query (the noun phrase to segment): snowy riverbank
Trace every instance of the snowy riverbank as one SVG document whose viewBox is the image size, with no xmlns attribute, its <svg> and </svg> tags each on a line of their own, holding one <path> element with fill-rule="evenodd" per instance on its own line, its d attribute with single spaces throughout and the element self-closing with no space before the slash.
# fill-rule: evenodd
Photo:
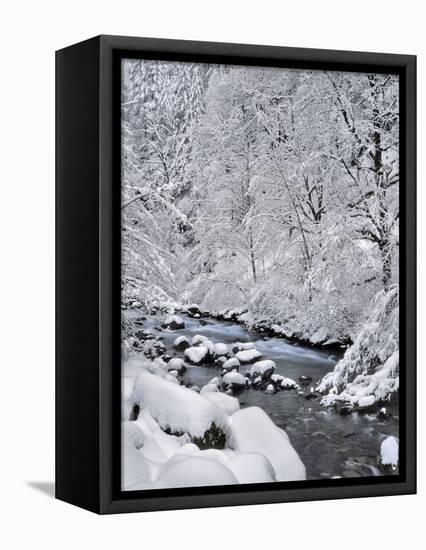
<svg viewBox="0 0 426 550">
<path fill-rule="evenodd" d="M 183 315 L 184 328 L 173 330 L 167 327 L 167 314 L 144 315 L 137 309 L 126 313 L 133 327 L 138 327 L 140 350 L 124 351 L 123 374 L 123 484 L 130 489 L 176 486 L 183 475 L 184 485 L 236 483 L 304 478 L 305 467 L 308 478 L 381 474 L 377 462 L 380 446 L 388 435 L 398 435 L 397 418 L 380 420 L 371 415 L 342 416 L 322 408 L 312 386 L 336 364 L 326 353 L 248 331 L 241 324 Z M 193 358 L 202 357 L 199 363 L 190 362 L 187 351 L 191 349 L 200 350 Z M 254 363 L 253 349 L 261 355 Z M 247 356 L 248 362 L 240 362 L 239 358 Z M 267 442 L 260 436 L 268 432 Z M 193 472 L 188 476 L 184 474 L 187 469 Z"/>
</svg>

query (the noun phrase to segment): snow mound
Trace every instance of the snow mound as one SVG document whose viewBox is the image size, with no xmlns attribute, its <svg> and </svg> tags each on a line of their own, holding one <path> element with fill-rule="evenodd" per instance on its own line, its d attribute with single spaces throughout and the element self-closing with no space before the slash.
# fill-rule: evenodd
<svg viewBox="0 0 426 550">
<path fill-rule="evenodd" d="M 183 319 L 179 316 L 175 315 L 172 315 L 167 318 L 163 324 L 162 323 L 163 328 L 167 328 L 171 330 L 176 330 L 183 329 L 185 326 Z"/>
<path fill-rule="evenodd" d="M 228 428 L 228 419 L 223 410 L 210 401 L 204 398 L 199 394 L 185 387 L 171 383 L 144 370 L 137 378 L 132 396 L 133 401 L 138 404 L 141 409 L 147 409 L 163 430 L 167 429 L 174 433 L 186 433 L 193 437 L 201 438 L 213 423 L 225 433 Z"/>
<path fill-rule="evenodd" d="M 209 340 L 206 336 L 200 335 L 196 334 L 198 335 L 194 335 L 191 341 L 192 346 L 197 346 L 203 344 Z"/>
<path fill-rule="evenodd" d="M 240 409 L 240 405 L 238 399 L 224 393 L 214 392 L 209 392 L 204 394 L 205 398 L 211 401 L 221 408 L 224 412 L 230 416 Z"/>
<path fill-rule="evenodd" d="M 249 363 L 254 361 L 261 357 L 261 354 L 258 350 L 254 349 L 245 349 L 247 350 L 238 351 L 236 354 L 236 358 L 242 363 Z"/>
<path fill-rule="evenodd" d="M 290 378 L 284 377 L 281 381 L 280 385 L 282 389 L 300 389 L 300 386 L 294 380 Z"/>
<path fill-rule="evenodd" d="M 152 478 L 149 463 L 144 457 L 139 450 L 132 446 L 126 445 L 122 445 L 122 485 L 125 489 L 129 486 L 138 483 L 149 484 Z"/>
<path fill-rule="evenodd" d="M 253 453 L 238 453 L 226 463 L 227 466 L 237 478 L 240 483 L 254 483 L 271 482 L 276 481 L 275 471 L 269 460 L 263 455 L 259 453 Z"/>
<path fill-rule="evenodd" d="M 271 463 L 275 471 L 277 481 L 306 480 L 306 474 L 305 468 L 297 453 L 291 444 L 286 433 L 275 425 L 266 413 L 260 407 L 249 407 L 232 414 L 230 427 L 231 431 L 230 444 L 234 450 L 242 452 L 250 452 L 259 453 L 265 456 Z"/>
<path fill-rule="evenodd" d="M 156 480 L 154 484 L 156 488 L 190 487 L 195 486 L 228 485 L 232 485 L 238 483 L 236 476 L 223 464 L 215 460 L 208 458 L 196 456 L 184 456 L 183 454 L 181 459 L 177 461 L 172 461 L 164 466 L 163 470 Z"/>
</svg>

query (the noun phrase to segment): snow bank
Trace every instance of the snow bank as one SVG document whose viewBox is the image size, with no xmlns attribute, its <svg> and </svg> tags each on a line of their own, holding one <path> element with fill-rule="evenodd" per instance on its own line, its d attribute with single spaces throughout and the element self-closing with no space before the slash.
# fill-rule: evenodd
<svg viewBox="0 0 426 550">
<path fill-rule="evenodd" d="M 316 388 L 321 393 L 326 394 L 322 401 L 323 405 L 330 406 L 342 401 L 347 402 L 356 407 L 364 407 L 359 403 L 365 403 L 367 396 L 371 407 L 375 403 L 389 401 L 399 389 L 399 310 L 398 289 L 394 287 L 386 293 L 381 291 L 375 298 L 373 311 L 365 325 L 355 340 L 354 344 L 347 350 L 342 360 L 338 362 L 333 371 L 327 374 Z"/>
<path fill-rule="evenodd" d="M 137 378 L 132 396 L 133 401 L 143 408 L 147 409 L 155 420 L 159 423 L 162 429 L 168 429 L 174 433 L 186 433 L 193 437 L 202 437 L 207 430 L 211 427 L 213 423 L 225 433 L 228 427 L 228 420 L 222 409 L 199 394 L 185 387 L 173 384 L 144 370 Z"/>
<path fill-rule="evenodd" d="M 138 483 L 149 484 L 152 479 L 149 463 L 143 456 L 139 450 L 132 446 L 126 445 L 122 445 L 122 485 L 125 489 L 129 486 Z"/>
<path fill-rule="evenodd" d="M 249 363 L 254 361 L 261 357 L 261 353 L 258 350 L 254 349 L 245 349 L 247 350 L 238 351 L 236 354 L 237 359 L 242 363 Z"/>
<path fill-rule="evenodd" d="M 251 407 L 241 410 L 233 414 L 231 418 L 231 427 L 230 445 L 235 451 L 260 453 L 266 457 L 272 465 L 275 471 L 277 481 L 305 480 L 306 476 L 305 468 L 298 455 L 292 446 L 286 433 L 275 425 L 264 411 L 258 407 Z"/>
</svg>

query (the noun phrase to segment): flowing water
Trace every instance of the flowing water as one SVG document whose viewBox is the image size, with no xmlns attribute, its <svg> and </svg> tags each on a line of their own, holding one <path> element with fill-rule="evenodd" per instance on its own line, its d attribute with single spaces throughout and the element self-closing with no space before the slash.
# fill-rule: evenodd
<svg viewBox="0 0 426 550">
<path fill-rule="evenodd" d="M 175 338 L 182 335 L 190 339 L 196 334 L 204 335 L 214 342 L 232 343 L 236 341 L 247 342 L 254 342 L 257 349 L 262 353 L 263 359 L 272 359 L 276 365 L 275 373 L 291 378 L 297 382 L 299 377 L 304 375 L 313 379 L 311 385 L 303 389 L 305 395 L 299 395 L 294 391 L 280 391 L 272 396 L 258 390 L 248 389 L 238 396 L 241 407 L 259 406 L 269 415 L 276 425 L 285 430 L 306 467 L 308 479 L 328 478 L 334 476 L 350 477 L 380 475 L 376 464 L 382 440 L 388 435 L 399 436 L 398 410 L 392 410 L 393 417 L 387 421 L 378 420 L 375 415 L 355 414 L 343 416 L 320 405 L 320 399 L 307 400 L 305 396 L 310 393 L 310 386 L 315 387 L 317 382 L 327 373 L 333 369 L 339 358 L 325 351 L 289 342 L 281 338 L 266 338 L 256 332 L 249 331 L 237 323 L 207 319 L 201 321 L 184 316 L 185 328 L 181 330 L 170 331 L 159 328 L 164 316 L 155 315 L 146 317 L 143 326 L 158 335 L 166 346 L 169 354 L 182 355 L 171 350 Z M 195 366 L 188 368 L 183 378 L 184 382 L 202 387 L 221 371 L 217 366 Z M 240 366 L 240 371 L 243 375 L 251 366 Z"/>
</svg>

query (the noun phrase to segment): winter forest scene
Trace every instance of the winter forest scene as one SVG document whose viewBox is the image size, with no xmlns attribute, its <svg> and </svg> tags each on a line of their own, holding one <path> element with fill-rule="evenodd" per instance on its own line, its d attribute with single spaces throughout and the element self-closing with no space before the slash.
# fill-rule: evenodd
<svg viewBox="0 0 426 550">
<path fill-rule="evenodd" d="M 133 59 L 123 59 L 121 89 L 121 349 L 122 489 L 127 491 L 168 488 L 397 475 L 399 469 L 399 83 L 396 75 Z"/>
</svg>

